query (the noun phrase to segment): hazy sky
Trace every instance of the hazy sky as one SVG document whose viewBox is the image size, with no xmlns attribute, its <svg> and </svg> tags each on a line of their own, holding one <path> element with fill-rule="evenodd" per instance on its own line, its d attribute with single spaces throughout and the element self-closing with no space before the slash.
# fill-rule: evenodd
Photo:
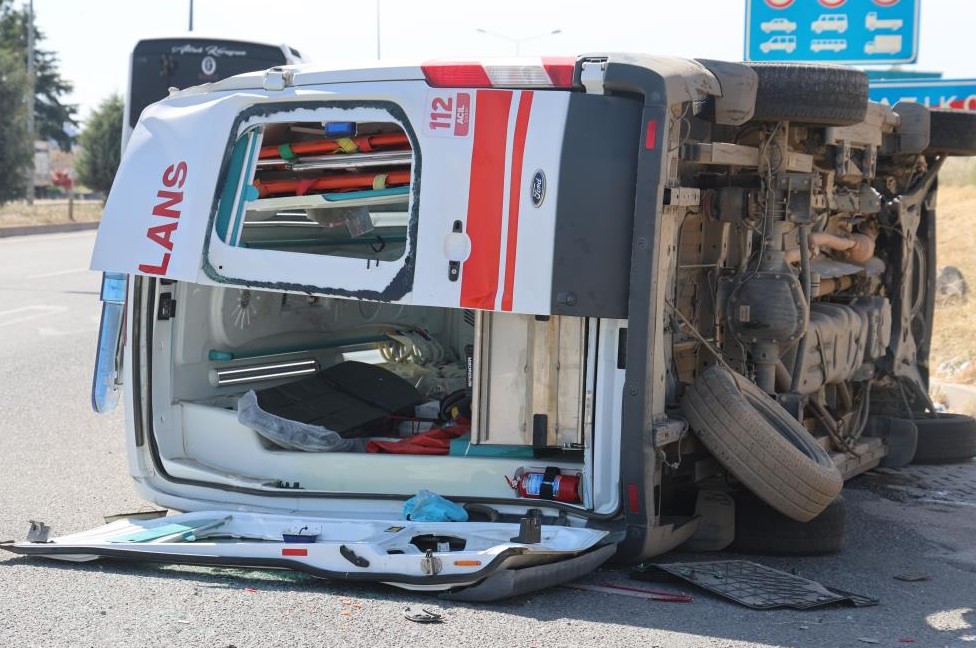
<svg viewBox="0 0 976 648">
<path fill-rule="evenodd" d="M 379 5 L 380 51 L 382 60 L 417 60 L 449 56 L 506 56 L 514 54 L 517 38 L 522 54 L 576 54 L 598 51 L 641 51 L 646 53 L 737 60 L 743 58 L 745 0 L 493 0 L 481 3 L 462 0 L 264 0 L 194 0 L 194 30 L 199 33 L 290 44 L 314 62 L 328 64 L 377 59 L 377 9 Z M 58 54 L 62 74 L 75 85 L 70 101 L 79 104 L 81 118 L 111 93 L 124 91 L 129 52 L 139 37 L 181 34 L 187 30 L 190 0 L 34 0 L 35 20 L 46 37 L 41 46 Z M 960 54 L 963 44 L 973 37 L 976 0 L 922 0 L 918 70 L 940 71 L 949 78 L 976 78 L 974 56 Z M 479 28 L 501 36 L 478 33 Z M 543 35 L 558 29 L 559 35 Z M 853 4 L 870 0 L 848 0 Z"/>
</svg>

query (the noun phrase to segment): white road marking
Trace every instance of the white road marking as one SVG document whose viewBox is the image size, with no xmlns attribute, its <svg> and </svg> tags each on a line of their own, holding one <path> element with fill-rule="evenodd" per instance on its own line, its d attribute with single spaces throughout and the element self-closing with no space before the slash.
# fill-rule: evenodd
<svg viewBox="0 0 976 648">
<path fill-rule="evenodd" d="M 88 334 L 97 333 L 101 319 L 99 315 L 94 315 L 89 318 L 91 325 L 86 327 L 76 328 L 66 330 L 53 327 L 41 327 L 37 329 L 38 334 L 42 336 L 53 337 L 58 337 L 79 334 Z"/>
<path fill-rule="evenodd" d="M 98 331 L 98 327 L 92 326 L 94 327 L 76 328 L 78 329 L 65 330 L 49 327 L 42 327 L 37 329 L 38 335 L 49 337 L 59 337 L 80 334 L 90 334 Z"/>
<path fill-rule="evenodd" d="M 38 279 L 82 272 L 87 272 L 90 270 L 86 267 L 78 268 L 31 275 L 27 276 L 26 279 Z"/>
<path fill-rule="evenodd" d="M 31 320 L 67 311 L 68 307 L 61 306 L 33 305 L 4 311 L 0 311 L 0 327 L 6 326 Z M 5 316 L 13 316 L 13 319 L 5 319 Z"/>
<path fill-rule="evenodd" d="M 35 234 L 0 238 L 0 245 L 17 245 L 23 241 L 36 241 L 41 239 L 50 241 L 53 240 L 58 240 L 89 237 L 94 238 L 96 234 L 96 230 L 83 230 L 75 232 L 60 233 L 54 234 Z"/>
</svg>

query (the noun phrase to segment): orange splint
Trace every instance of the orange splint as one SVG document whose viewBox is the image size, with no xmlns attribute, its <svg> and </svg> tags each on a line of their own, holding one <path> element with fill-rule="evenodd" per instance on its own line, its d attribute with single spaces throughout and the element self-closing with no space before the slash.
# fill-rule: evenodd
<svg viewBox="0 0 976 648">
<path fill-rule="evenodd" d="M 266 159 L 279 157 L 285 160 L 304 155 L 316 155 L 332 153 L 342 153 L 369 152 L 377 148 L 390 149 L 404 148 L 409 150 L 409 141 L 405 133 L 385 133 L 348 138 L 326 139 L 312 141 L 263 146 L 260 151 L 258 159 Z"/>
<path fill-rule="evenodd" d="M 389 187 L 406 185 L 410 183 L 411 175 L 409 169 L 382 173 L 340 174 L 316 178 L 269 180 L 254 180 L 254 186 L 258 189 L 260 198 L 285 194 L 298 196 L 327 191 L 384 189 Z"/>
</svg>

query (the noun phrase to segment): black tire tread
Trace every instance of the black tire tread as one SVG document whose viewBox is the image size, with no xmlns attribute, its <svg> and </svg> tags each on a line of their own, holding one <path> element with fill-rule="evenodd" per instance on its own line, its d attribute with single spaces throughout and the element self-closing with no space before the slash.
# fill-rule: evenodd
<svg viewBox="0 0 976 648">
<path fill-rule="evenodd" d="M 918 432 L 918 439 L 915 453 L 912 463 L 919 464 L 945 464 L 966 462 L 976 456 L 976 419 L 967 415 L 947 413 L 941 413 L 933 417 L 918 418 L 914 419 Z"/>
<path fill-rule="evenodd" d="M 736 496 L 735 538 L 729 549 L 740 553 L 788 556 L 805 556 L 838 553 L 843 547 L 846 522 L 846 506 L 843 496 L 839 496 L 817 516 L 808 522 L 799 522 L 783 515 L 751 494 L 743 493 Z"/>
<path fill-rule="evenodd" d="M 819 125 L 840 126 L 856 124 L 864 120 L 868 104 L 868 77 L 863 71 L 842 66 L 807 63 L 747 63 L 758 74 L 759 81 L 753 121 L 787 121 Z"/>
<path fill-rule="evenodd" d="M 716 365 L 704 371 L 687 391 L 682 402 L 682 409 L 695 433 L 716 459 L 750 490 L 781 513 L 796 520 L 806 521 L 815 517 L 835 499 L 844 484 L 840 474 L 824 450 L 818 446 L 806 430 L 778 404 L 747 379 Z M 806 455 L 787 435 L 803 442 L 808 449 Z"/>
<path fill-rule="evenodd" d="M 924 153 L 930 155 L 969 156 L 976 156 L 976 113 L 970 112 L 947 110 L 931 110 L 930 115 L 930 135 L 929 144 Z"/>
</svg>

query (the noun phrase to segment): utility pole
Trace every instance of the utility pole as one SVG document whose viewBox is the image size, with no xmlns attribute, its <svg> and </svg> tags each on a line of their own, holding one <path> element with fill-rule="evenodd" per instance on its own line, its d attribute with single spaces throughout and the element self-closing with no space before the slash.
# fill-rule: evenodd
<svg viewBox="0 0 976 648">
<path fill-rule="evenodd" d="M 35 108 L 35 75 L 34 52 L 34 23 L 33 0 L 29 0 L 28 10 L 27 33 L 27 131 L 31 153 L 30 157 L 31 161 L 28 177 L 26 198 L 28 205 L 33 205 L 35 195 L 34 186 L 35 164 L 34 156 L 35 122 L 34 112 Z"/>
</svg>

